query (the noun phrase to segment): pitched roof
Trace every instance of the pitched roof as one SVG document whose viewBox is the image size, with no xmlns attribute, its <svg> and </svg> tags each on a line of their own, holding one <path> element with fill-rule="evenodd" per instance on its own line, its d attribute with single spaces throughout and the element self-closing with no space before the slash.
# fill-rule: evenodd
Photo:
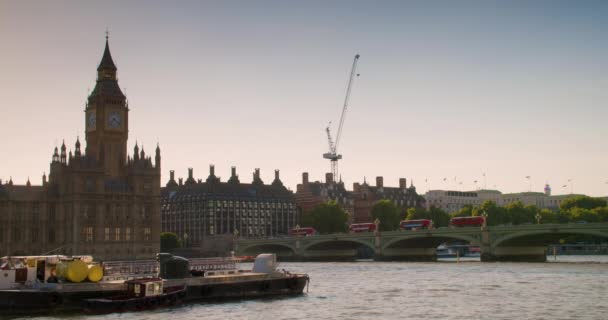
<svg viewBox="0 0 608 320">
<path fill-rule="evenodd" d="M 104 69 L 109 69 L 115 71 L 117 70 L 112 58 L 111 55 L 109 48 L 109 44 L 107 38 L 106 39 L 106 43 L 104 53 L 101 61 L 97 69 L 99 71 L 103 70 Z"/>
<path fill-rule="evenodd" d="M 344 197 L 348 198 L 352 195 L 346 190 L 343 183 L 332 183 L 333 188 L 330 188 L 330 185 L 324 182 L 314 181 L 315 182 L 310 182 L 306 185 L 308 189 L 306 189 L 316 196 L 321 196 L 324 190 L 328 197 L 334 199 L 340 197 Z"/>
<path fill-rule="evenodd" d="M 278 187 L 269 185 L 240 183 L 241 184 L 222 182 L 202 182 L 194 184 L 171 187 L 166 187 L 161 189 L 161 198 L 168 200 L 184 200 L 193 197 L 200 197 L 214 199 L 243 199 L 258 199 L 262 200 L 277 199 L 293 200 L 295 195 L 284 187 Z"/>
<path fill-rule="evenodd" d="M 98 96 L 112 97 L 124 99 L 126 98 L 119 87 L 118 82 L 115 78 L 104 78 L 98 77 L 95 87 L 91 93 L 89 97 L 90 98 Z M 117 69 L 110 54 L 109 45 L 106 38 L 106 44 L 103 56 L 98 68 L 97 67 L 97 71 L 108 70 L 115 73 Z"/>
<path fill-rule="evenodd" d="M 125 98 L 125 97 L 118 85 L 117 81 L 113 80 L 97 80 L 96 85 L 91 94 L 90 97 L 101 96 L 117 97 L 121 98 Z"/>
</svg>

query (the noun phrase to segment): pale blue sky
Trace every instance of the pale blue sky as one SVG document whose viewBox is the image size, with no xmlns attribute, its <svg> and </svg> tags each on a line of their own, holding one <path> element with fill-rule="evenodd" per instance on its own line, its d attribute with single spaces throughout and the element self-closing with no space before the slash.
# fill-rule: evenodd
<svg viewBox="0 0 608 320">
<path fill-rule="evenodd" d="M 355 83 L 339 149 L 344 157 L 339 168 L 347 185 L 382 174 L 386 185 L 397 185 L 399 177 L 413 178 L 420 193 L 432 189 L 472 189 L 486 171 L 488 187 L 507 192 L 528 191 L 527 175 L 532 176 L 532 190 L 540 191 L 547 180 L 556 193 L 569 193 L 571 187 L 561 188 L 570 179 L 574 181 L 574 192 L 595 195 L 608 195 L 608 142 L 608 109 L 608 2 L 604 1 L 210 1 L 0 1 L 0 122 L 1 178 L 24 184 L 28 176 L 38 185 L 43 171 L 48 171 L 52 150 L 64 137 L 71 147 L 84 130 L 84 102 L 89 88 L 93 88 L 98 64 L 102 54 L 106 27 L 110 29 L 110 47 L 118 69 L 119 84 L 126 89 L 130 104 L 130 149 L 136 140 L 150 152 L 159 140 L 163 155 L 163 185 L 171 168 L 184 177 L 192 166 L 197 178 L 206 178 L 210 162 L 216 165 L 216 172 L 225 180 L 234 164 L 242 181 L 250 181 L 253 168 L 261 168 L 263 181 L 271 183 L 274 169 L 280 169 L 283 182 L 294 190 L 302 171 L 309 171 L 313 180 L 322 179 L 330 164 L 320 156 L 328 150 L 324 129 L 329 121 L 338 122 L 353 55 L 360 52 L 359 77 Z"/>
</svg>

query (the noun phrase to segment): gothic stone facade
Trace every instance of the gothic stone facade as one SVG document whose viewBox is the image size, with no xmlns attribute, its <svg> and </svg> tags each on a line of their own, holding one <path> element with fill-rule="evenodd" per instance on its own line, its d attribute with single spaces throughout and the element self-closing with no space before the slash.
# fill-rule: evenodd
<svg viewBox="0 0 608 320">
<path fill-rule="evenodd" d="M 252 238 L 261 238 L 287 235 L 299 222 L 300 215 L 296 208 L 294 193 L 287 189 L 279 178 L 279 171 L 275 169 L 275 180 L 267 186 L 261 179 L 259 169 L 255 170 L 252 183 L 241 183 L 236 172 L 236 168 L 232 166 L 232 173 L 227 182 L 221 182 L 220 178 L 216 176 L 213 164 L 206 181 L 194 180 L 193 171 L 190 167 L 188 179 L 184 182 L 180 177 L 179 183 L 175 181 L 174 172 L 170 170 L 170 180 L 162 191 L 161 209 L 162 215 L 162 231 L 175 233 L 189 246 L 202 246 L 206 240 L 219 235 L 234 234 L 237 229 L 239 237 Z"/>
<path fill-rule="evenodd" d="M 25 186 L 13 185 L 12 180 L 5 184 L 0 184 L 0 255 L 38 255 L 47 253 L 81 255 L 89 254 L 100 260 L 127 259 L 141 259 L 154 257 L 160 246 L 160 150 L 157 146 L 154 164 L 151 157 L 146 156 L 144 150 L 135 145 L 133 157 L 129 157 L 127 153 L 129 110 L 126 98 L 119 88 L 116 76 L 117 69 L 112 59 L 107 42 L 98 71 L 96 86 L 88 98 L 84 116 L 86 131 L 86 147 L 83 153 L 78 138 L 73 152 L 68 153 L 64 142 L 60 149 L 54 148 L 48 181 L 44 175 L 42 186 L 32 186 L 29 181 Z"/>
</svg>

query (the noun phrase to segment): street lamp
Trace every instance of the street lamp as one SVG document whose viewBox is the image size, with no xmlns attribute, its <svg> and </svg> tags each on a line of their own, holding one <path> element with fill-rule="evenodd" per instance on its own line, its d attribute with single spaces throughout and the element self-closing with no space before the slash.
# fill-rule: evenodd
<svg viewBox="0 0 608 320">
<path fill-rule="evenodd" d="M 185 232 L 183 237 L 184 241 L 184 246 L 187 247 L 188 247 L 188 234 L 186 233 Z"/>
<path fill-rule="evenodd" d="M 378 233 L 379 231 L 380 220 L 377 217 L 374 222 L 376 229 L 375 227 L 375 232 Z"/>
<path fill-rule="evenodd" d="M 298 223 L 295 227 L 295 232 L 296 230 L 295 234 L 297 238 L 298 236 L 299 238 L 300 234 L 299 232 L 300 226 Z"/>
<path fill-rule="evenodd" d="M 484 212 L 480 215 L 483 217 L 482 231 L 484 229 L 486 229 L 487 225 L 487 219 L 488 215 L 486 211 L 482 211 Z"/>
<path fill-rule="evenodd" d="M 235 240 L 237 238 L 238 238 L 239 233 L 238 229 L 235 228 L 233 233 L 234 235 Z"/>
<path fill-rule="evenodd" d="M 542 216 L 541 217 L 540 213 L 537 213 L 535 216 L 537 224 L 541 224 L 540 223 Z"/>
</svg>

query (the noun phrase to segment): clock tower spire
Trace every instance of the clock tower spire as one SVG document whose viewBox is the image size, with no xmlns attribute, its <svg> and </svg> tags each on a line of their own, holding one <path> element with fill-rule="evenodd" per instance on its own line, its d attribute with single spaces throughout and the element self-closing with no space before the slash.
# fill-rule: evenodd
<svg viewBox="0 0 608 320">
<path fill-rule="evenodd" d="M 103 165 L 105 176 L 116 177 L 124 175 L 127 156 L 128 122 L 128 109 L 125 96 L 119 87 L 116 75 L 117 69 L 110 52 L 107 32 L 105 46 L 101 61 L 97 69 L 97 78 L 95 87 L 89 96 L 85 111 L 86 141 L 87 145 L 86 152 L 87 156 L 95 159 Z"/>
<path fill-rule="evenodd" d="M 106 41 L 105 48 L 102 59 L 97 69 L 98 73 L 98 79 L 104 78 L 105 79 L 117 80 L 116 77 L 116 73 L 117 69 L 113 61 L 109 48 L 109 42 L 108 35 L 106 32 Z"/>
</svg>

